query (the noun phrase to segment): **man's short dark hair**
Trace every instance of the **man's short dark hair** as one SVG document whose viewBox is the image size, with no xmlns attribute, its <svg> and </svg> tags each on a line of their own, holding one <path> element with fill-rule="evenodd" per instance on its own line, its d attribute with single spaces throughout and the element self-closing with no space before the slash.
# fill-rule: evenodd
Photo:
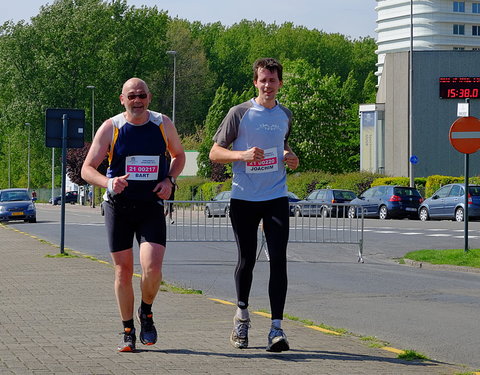
<svg viewBox="0 0 480 375">
<path fill-rule="evenodd" d="M 260 68 L 267 69 L 272 73 L 276 71 L 279 79 L 281 81 L 283 80 L 282 76 L 283 68 L 282 66 L 276 59 L 272 58 L 260 58 L 262 59 L 257 59 L 253 65 L 254 81 L 258 81 L 258 69 Z"/>
</svg>

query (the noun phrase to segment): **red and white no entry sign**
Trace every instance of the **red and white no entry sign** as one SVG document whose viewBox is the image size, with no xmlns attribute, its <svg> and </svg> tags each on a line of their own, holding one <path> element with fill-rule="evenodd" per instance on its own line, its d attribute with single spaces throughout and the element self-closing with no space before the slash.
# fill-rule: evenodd
<svg viewBox="0 0 480 375">
<path fill-rule="evenodd" d="M 463 153 L 468 154 L 474 153 L 480 149 L 480 120 L 472 116 L 467 117 L 462 117 L 458 119 L 454 122 L 450 128 L 449 135 L 449 139 L 452 146 L 458 151 Z"/>
</svg>

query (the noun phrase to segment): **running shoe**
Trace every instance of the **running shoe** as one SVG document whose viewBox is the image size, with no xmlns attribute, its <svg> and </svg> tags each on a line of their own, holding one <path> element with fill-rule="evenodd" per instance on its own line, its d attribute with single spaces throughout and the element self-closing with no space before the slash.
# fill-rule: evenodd
<svg viewBox="0 0 480 375">
<path fill-rule="evenodd" d="M 118 351 L 121 352 L 131 352 L 135 351 L 136 336 L 135 332 L 135 328 L 125 328 L 124 332 L 120 333 L 123 337 L 121 341 L 118 346 Z"/>
<path fill-rule="evenodd" d="M 230 337 L 230 342 L 235 348 L 244 349 L 248 347 L 248 330 L 250 327 L 250 319 L 240 319 L 235 316 L 233 322 L 234 320 L 234 328 Z"/>
<path fill-rule="evenodd" d="M 280 352 L 289 350 L 289 344 L 286 336 L 282 329 L 272 326 L 270 332 L 268 336 L 268 344 L 266 350 L 270 352 Z"/>
<path fill-rule="evenodd" d="M 147 345 L 154 345 L 157 340 L 157 332 L 153 320 L 153 314 L 151 313 L 147 315 L 142 312 L 140 307 L 137 312 L 137 318 L 141 325 L 140 340 L 142 344 Z"/>
</svg>

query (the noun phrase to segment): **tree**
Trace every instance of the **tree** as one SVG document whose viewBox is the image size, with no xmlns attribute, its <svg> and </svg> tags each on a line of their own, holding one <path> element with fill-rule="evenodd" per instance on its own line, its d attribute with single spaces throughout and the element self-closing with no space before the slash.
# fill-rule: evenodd
<svg viewBox="0 0 480 375">
<path fill-rule="evenodd" d="M 289 144 L 300 159 L 301 163 L 298 171 L 321 171 L 338 173 L 353 170 L 357 167 L 351 159 L 358 151 L 358 125 L 351 121 L 352 96 L 356 89 L 356 83 L 351 74 L 343 84 L 337 75 L 321 75 L 320 70 L 310 66 L 306 61 L 299 60 L 285 64 L 286 71 L 284 79 L 284 85 L 279 94 L 280 101 L 293 111 L 294 117 L 293 126 L 289 140 Z"/>
<path fill-rule="evenodd" d="M 81 176 L 81 170 L 85 159 L 92 144 L 86 142 L 83 148 L 72 148 L 67 150 L 67 155 L 66 172 L 70 180 L 74 183 L 82 186 L 87 184 Z M 102 162 L 97 169 L 101 174 L 106 175 L 107 170 L 108 166 L 108 160 L 106 157 Z"/>
</svg>

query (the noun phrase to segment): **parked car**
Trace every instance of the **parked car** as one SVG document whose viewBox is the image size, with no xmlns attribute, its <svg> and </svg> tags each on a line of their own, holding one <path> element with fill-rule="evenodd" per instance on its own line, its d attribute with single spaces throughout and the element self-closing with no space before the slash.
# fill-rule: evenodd
<svg viewBox="0 0 480 375">
<path fill-rule="evenodd" d="M 351 201 L 352 205 L 359 205 L 360 207 L 351 206 L 348 211 L 348 216 L 352 218 L 360 214 L 360 209 L 362 209 L 365 217 L 377 217 L 381 219 L 394 218 L 402 218 L 407 217 L 413 219 L 418 219 L 418 209 L 423 200 L 422 196 L 416 188 L 408 187 L 385 185 L 373 187 L 365 191 L 356 198 Z"/>
<path fill-rule="evenodd" d="M 419 207 L 419 214 L 420 220 L 425 221 L 431 219 L 448 219 L 460 222 L 464 220 L 465 189 L 464 184 L 455 183 L 453 184 L 445 185 L 436 191 L 431 197 L 426 199 Z M 468 214 L 469 218 L 480 218 L 480 185 L 469 185 L 468 206 Z"/>
<path fill-rule="evenodd" d="M 224 191 L 215 196 L 210 202 L 206 203 L 204 214 L 208 217 L 217 216 L 228 216 L 229 214 L 230 205 L 231 191 Z"/>
<path fill-rule="evenodd" d="M 319 189 L 311 192 L 305 200 L 299 201 L 295 208 L 295 216 L 299 217 L 302 216 L 319 216 L 323 217 L 330 216 L 338 216 L 348 212 L 348 208 L 342 205 L 338 206 L 333 204 L 339 203 L 341 204 L 348 203 L 357 197 L 354 192 L 349 190 L 333 189 Z"/>
<path fill-rule="evenodd" d="M 70 191 L 65 193 L 65 203 L 67 203 L 74 204 L 78 202 L 78 192 L 76 191 Z M 49 203 L 52 203 L 55 205 L 61 204 L 62 197 L 61 196 L 54 197 L 52 202 L 52 198 L 49 199 Z"/>
<path fill-rule="evenodd" d="M 29 194 L 27 189 L 19 188 L 8 189 L 0 190 L 0 221 L 23 220 L 26 222 L 35 223 L 36 221 L 36 207 Z"/>
<path fill-rule="evenodd" d="M 287 194 L 288 200 L 290 204 L 289 206 L 290 216 L 294 216 L 295 211 L 295 207 L 296 207 L 294 203 L 295 203 L 301 200 L 300 199 L 297 195 L 292 192 L 287 192 Z"/>
</svg>

